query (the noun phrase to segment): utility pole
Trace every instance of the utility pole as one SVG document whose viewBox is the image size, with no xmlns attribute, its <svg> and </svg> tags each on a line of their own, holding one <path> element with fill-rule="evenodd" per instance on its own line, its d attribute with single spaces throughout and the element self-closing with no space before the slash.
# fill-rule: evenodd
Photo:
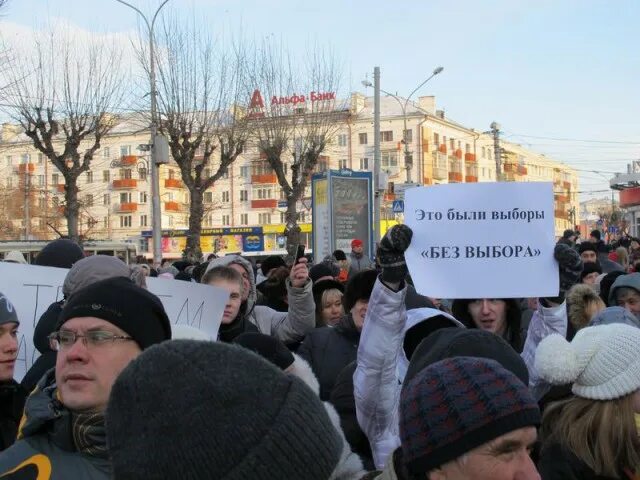
<svg viewBox="0 0 640 480">
<path fill-rule="evenodd" d="M 500 145 L 499 141 L 500 129 L 500 125 L 495 121 L 490 124 L 491 131 L 493 135 L 494 145 L 494 155 L 496 167 L 496 182 L 502 181 L 502 174 L 501 163 L 502 157 Z"/>
<path fill-rule="evenodd" d="M 381 168 L 380 139 L 380 67 L 374 67 L 374 213 L 374 249 L 380 239 L 380 211 L 381 201 L 380 197 L 382 192 L 379 187 Z M 373 257 L 375 252 L 369 253 Z"/>
<path fill-rule="evenodd" d="M 136 7 L 123 0 L 115 0 L 131 8 L 139 14 L 146 24 L 149 36 L 150 70 L 151 122 L 151 163 L 150 167 L 151 181 L 152 205 L 152 224 L 153 256 L 154 264 L 160 265 L 162 260 L 162 249 L 161 245 L 162 225 L 159 187 L 159 163 L 161 163 L 158 152 L 166 150 L 166 141 L 162 142 L 157 133 L 157 96 L 155 72 L 154 31 L 155 22 L 160 11 L 169 0 L 164 0 L 157 9 L 154 14 L 151 22 L 149 22 L 146 16 Z"/>
<path fill-rule="evenodd" d="M 30 164 L 28 163 L 24 164 L 25 170 L 25 174 L 24 187 L 25 191 L 24 216 L 24 224 L 25 222 L 24 231 L 24 236 L 25 241 L 28 241 L 30 236 L 30 220 L 29 199 L 30 181 L 29 168 Z"/>
</svg>

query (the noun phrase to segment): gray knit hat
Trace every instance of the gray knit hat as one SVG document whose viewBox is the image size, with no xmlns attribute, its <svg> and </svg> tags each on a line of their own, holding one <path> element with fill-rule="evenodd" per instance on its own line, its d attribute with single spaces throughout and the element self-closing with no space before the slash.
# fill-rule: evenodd
<svg viewBox="0 0 640 480">
<path fill-rule="evenodd" d="M 19 324 L 17 313 L 14 306 L 4 294 L 0 293 L 0 324 L 13 323 Z"/>
<path fill-rule="evenodd" d="M 151 347 L 130 363 L 114 384 L 107 410 L 107 433 L 115 480 L 192 479 L 256 480 L 291 479 L 324 480 L 330 477 L 338 462 L 343 445 L 320 400 L 301 380 L 287 375 L 254 353 L 236 345 L 188 340 L 174 340 Z"/>
</svg>

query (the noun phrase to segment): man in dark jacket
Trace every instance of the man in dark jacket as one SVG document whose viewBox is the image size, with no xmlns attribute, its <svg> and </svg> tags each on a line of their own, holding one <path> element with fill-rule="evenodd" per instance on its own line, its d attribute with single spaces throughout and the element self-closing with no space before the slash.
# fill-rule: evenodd
<svg viewBox="0 0 640 480">
<path fill-rule="evenodd" d="M 24 418 L 20 426 L 16 443 L 0 454 L 0 478 L 12 473 L 12 478 L 60 480 L 65 479 L 111 479 L 111 466 L 106 442 L 105 411 L 112 385 L 122 370 L 147 347 L 171 338 L 171 330 L 169 320 L 159 299 L 127 278 L 117 277 L 96 282 L 74 293 L 64 305 L 55 331 L 50 337 L 51 345 L 57 352 L 56 367 L 46 374 L 26 401 Z"/>
<path fill-rule="evenodd" d="M 17 331 L 19 323 L 16 311 L 10 301 L 0 293 L 0 451 L 4 450 L 14 443 L 18 426 L 22 413 L 25 398 L 25 394 L 21 387 L 13 379 L 14 368 L 18 350 Z"/>
<path fill-rule="evenodd" d="M 378 273 L 374 270 L 365 270 L 352 277 L 347 284 L 343 300 L 344 309 L 346 313 L 334 327 L 326 327 L 318 328 L 308 334 L 298 350 L 298 354 L 309 363 L 320 384 L 320 398 L 324 401 L 328 400 L 338 375 L 344 367 L 355 360 L 367 304 Z"/>
</svg>

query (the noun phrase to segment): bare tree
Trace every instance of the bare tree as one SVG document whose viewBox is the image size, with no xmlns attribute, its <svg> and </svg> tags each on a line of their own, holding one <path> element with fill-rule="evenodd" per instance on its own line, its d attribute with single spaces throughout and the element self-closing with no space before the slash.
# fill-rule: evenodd
<svg viewBox="0 0 640 480">
<path fill-rule="evenodd" d="M 184 254 L 185 259 L 199 261 L 202 255 L 200 244 L 203 217 L 205 213 L 204 193 L 228 172 L 231 165 L 242 152 L 247 139 L 247 120 L 239 104 L 239 95 L 243 93 L 244 82 L 242 76 L 245 71 L 242 67 L 244 52 L 242 45 L 235 45 L 227 51 L 215 44 L 208 34 L 194 27 L 181 24 L 174 17 L 164 22 L 162 30 L 158 37 L 158 112 L 160 119 L 159 132 L 167 137 L 171 154 L 180 170 L 183 184 L 189 190 L 190 198 L 188 221 L 189 226 Z M 142 46 L 138 51 L 143 66 L 148 69 L 147 53 Z"/>
<path fill-rule="evenodd" d="M 292 257 L 300 240 L 300 229 L 298 222 L 297 204 L 304 197 L 311 175 L 318 166 L 321 158 L 343 123 L 348 119 L 349 111 L 338 99 L 341 75 L 336 57 L 328 50 L 315 46 L 302 61 L 296 62 L 282 46 L 266 41 L 256 51 L 252 62 L 248 65 L 250 82 L 247 94 L 251 98 L 249 114 L 253 139 L 261 157 L 274 172 L 287 200 L 286 223 L 287 251 Z"/>
<path fill-rule="evenodd" d="M 116 120 L 111 113 L 121 100 L 124 75 L 120 68 L 121 53 L 118 49 L 84 39 L 80 42 L 65 37 L 64 32 L 51 32 L 44 38 L 35 38 L 33 49 L 13 59 L 5 70 L 6 86 L 4 93 L 7 113 L 20 124 L 36 149 L 43 154 L 63 174 L 65 195 L 64 214 L 66 219 L 68 237 L 79 241 L 78 219 L 80 212 L 77 181 L 80 175 L 89 170 L 95 152 L 100 148 L 101 140 L 115 126 Z"/>
</svg>

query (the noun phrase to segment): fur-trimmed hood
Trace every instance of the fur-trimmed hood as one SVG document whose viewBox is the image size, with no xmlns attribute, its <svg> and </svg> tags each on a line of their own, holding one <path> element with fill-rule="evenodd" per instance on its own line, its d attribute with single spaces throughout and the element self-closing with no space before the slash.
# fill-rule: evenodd
<svg viewBox="0 0 640 480">
<path fill-rule="evenodd" d="M 592 286 L 585 284 L 576 284 L 567 292 L 566 299 L 567 304 L 568 318 L 572 326 L 577 330 L 586 327 L 591 319 L 588 315 L 587 307 L 591 305 L 596 305 L 599 307 L 597 311 L 603 310 L 606 306 Z"/>
<path fill-rule="evenodd" d="M 223 266 L 229 266 L 233 264 L 238 264 L 244 268 L 248 275 L 250 286 L 250 291 L 246 303 L 245 315 L 249 317 L 256 303 L 257 295 L 255 278 L 252 265 L 249 261 L 238 255 L 227 255 L 225 256 L 211 260 L 205 271 L 205 274 L 213 268 Z"/>
</svg>

